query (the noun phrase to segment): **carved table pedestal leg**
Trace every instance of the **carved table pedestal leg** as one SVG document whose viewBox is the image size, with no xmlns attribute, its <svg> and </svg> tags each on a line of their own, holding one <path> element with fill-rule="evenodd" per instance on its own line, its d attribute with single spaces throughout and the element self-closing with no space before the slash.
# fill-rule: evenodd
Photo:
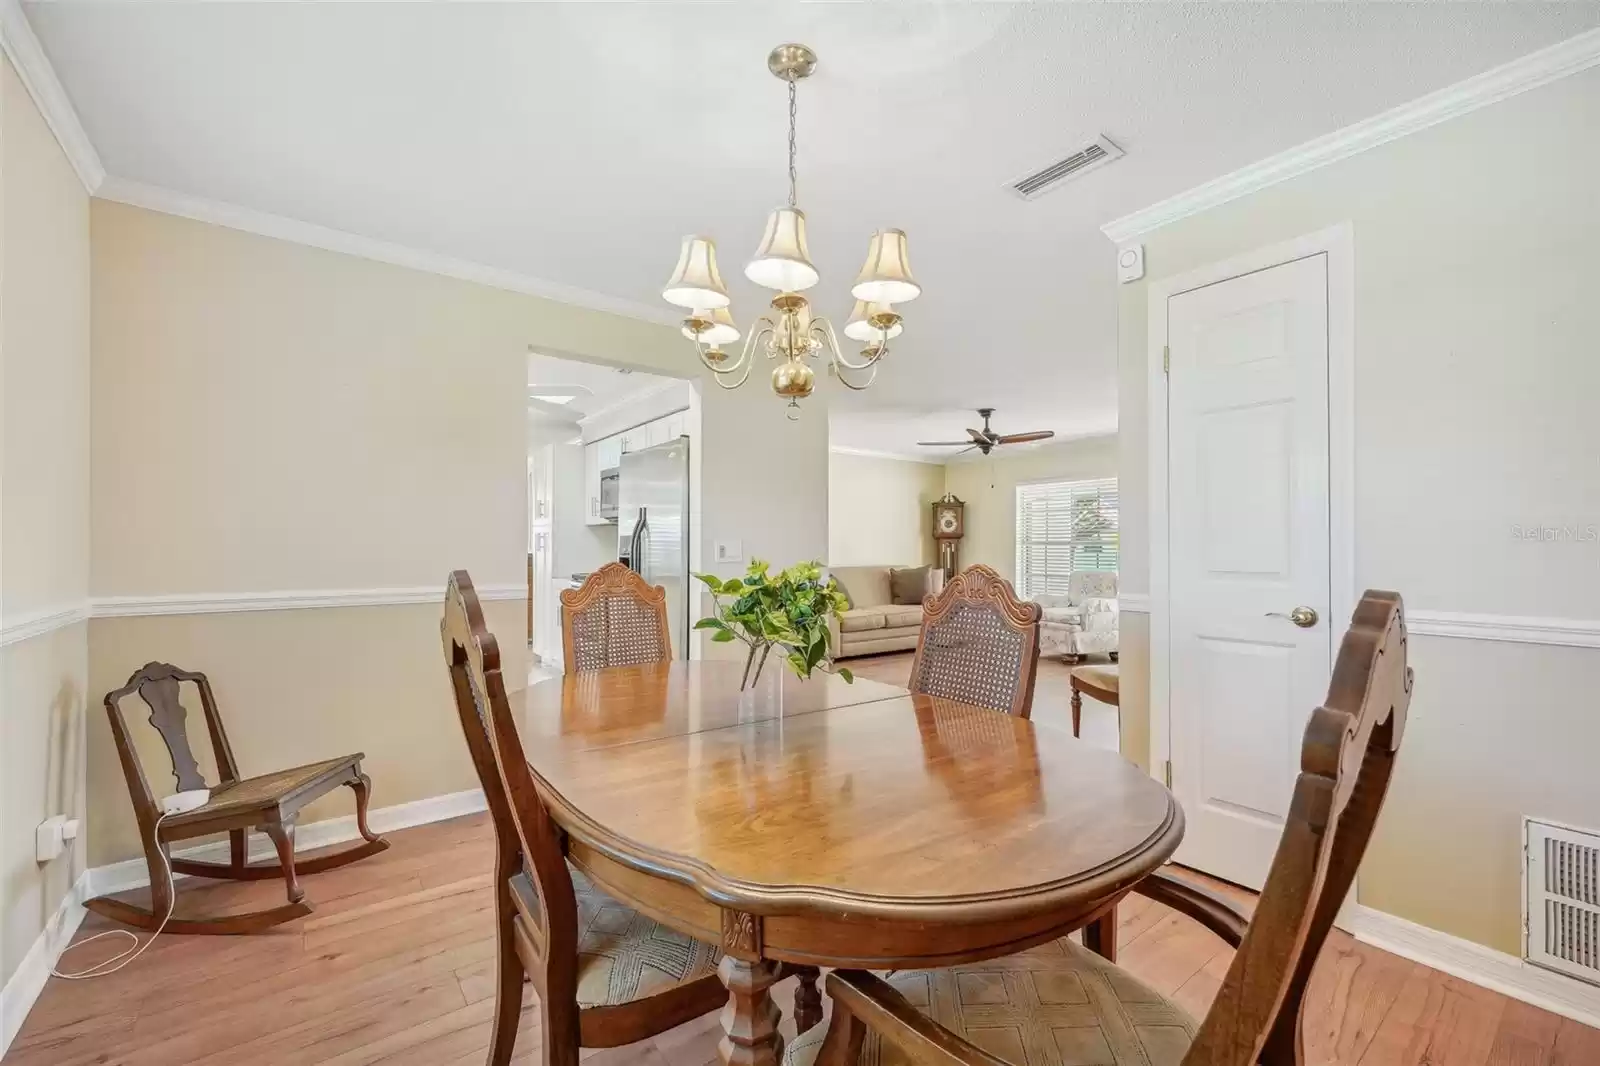
<svg viewBox="0 0 1600 1066">
<path fill-rule="evenodd" d="M 729 992 L 729 999 L 720 1016 L 725 1035 L 719 1044 L 719 1056 L 724 1066 L 778 1066 L 782 1059 L 783 1041 L 779 1032 L 780 1012 L 769 993 L 770 988 L 779 978 L 778 964 L 765 960 L 750 962 L 725 954 L 718 967 L 719 977 Z"/>
</svg>

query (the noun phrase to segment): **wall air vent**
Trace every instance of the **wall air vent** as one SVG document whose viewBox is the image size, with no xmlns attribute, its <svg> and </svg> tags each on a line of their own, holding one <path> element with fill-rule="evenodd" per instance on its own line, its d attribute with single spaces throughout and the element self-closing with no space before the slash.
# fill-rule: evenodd
<svg viewBox="0 0 1600 1066">
<path fill-rule="evenodd" d="M 1600 835 L 1530 819 L 1526 823 L 1525 924 L 1526 934 L 1525 957 L 1529 962 L 1600 985 Z"/>
<path fill-rule="evenodd" d="M 1068 179 L 1076 177 L 1123 156 L 1123 151 L 1103 135 L 1088 145 L 1072 154 L 1008 184 L 1008 188 L 1024 200 L 1033 200 L 1065 183 Z"/>
</svg>

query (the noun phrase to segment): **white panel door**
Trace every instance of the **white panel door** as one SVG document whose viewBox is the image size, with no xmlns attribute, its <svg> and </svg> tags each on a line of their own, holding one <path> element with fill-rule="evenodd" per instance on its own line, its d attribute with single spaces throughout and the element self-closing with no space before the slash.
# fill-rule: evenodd
<svg viewBox="0 0 1600 1066">
<path fill-rule="evenodd" d="M 1171 296 L 1168 302 L 1168 443 L 1170 647 L 1169 702 L 1173 789 L 1185 811 L 1188 829 L 1176 861 L 1259 890 L 1278 843 L 1295 780 L 1305 720 L 1325 695 L 1331 664 L 1330 621 L 1327 255 L 1319 254 Z"/>
</svg>

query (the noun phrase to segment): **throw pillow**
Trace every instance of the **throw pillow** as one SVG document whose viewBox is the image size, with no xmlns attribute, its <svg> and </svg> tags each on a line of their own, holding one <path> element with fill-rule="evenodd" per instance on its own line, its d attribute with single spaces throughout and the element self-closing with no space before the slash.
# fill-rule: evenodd
<svg viewBox="0 0 1600 1066">
<path fill-rule="evenodd" d="M 917 568 L 890 569 L 890 580 L 891 602 L 895 605 L 920 605 L 930 589 L 930 567 L 926 565 Z"/>
</svg>

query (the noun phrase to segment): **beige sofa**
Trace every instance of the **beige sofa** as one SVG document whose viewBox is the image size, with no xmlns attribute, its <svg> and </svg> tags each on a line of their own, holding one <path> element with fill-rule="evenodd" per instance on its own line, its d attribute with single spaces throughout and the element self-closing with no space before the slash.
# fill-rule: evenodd
<svg viewBox="0 0 1600 1066">
<path fill-rule="evenodd" d="M 896 605 L 891 602 L 890 566 L 830 568 L 829 572 L 842 586 L 852 605 L 838 618 L 830 620 L 830 635 L 834 658 L 839 659 L 868 654 L 915 649 L 922 620 L 922 605 Z M 930 567 L 926 594 L 935 594 L 943 587 L 943 572 Z"/>
</svg>

